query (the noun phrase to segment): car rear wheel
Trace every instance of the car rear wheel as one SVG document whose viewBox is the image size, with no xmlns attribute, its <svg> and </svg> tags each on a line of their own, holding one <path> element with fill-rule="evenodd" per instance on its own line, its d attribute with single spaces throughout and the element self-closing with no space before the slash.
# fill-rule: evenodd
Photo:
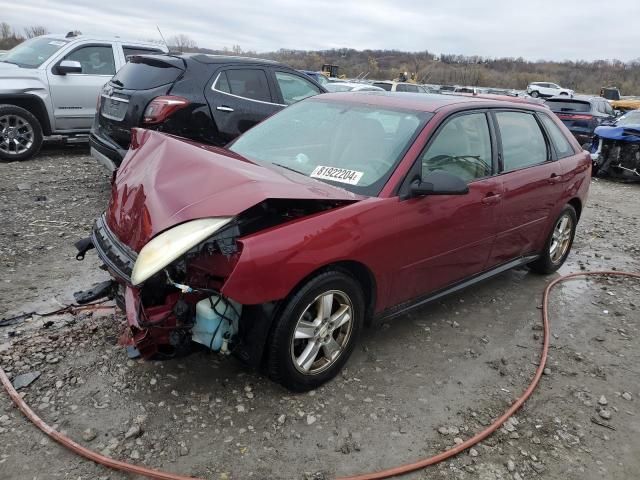
<svg viewBox="0 0 640 480">
<path fill-rule="evenodd" d="M 0 105 L 0 161 L 19 161 L 28 159 L 35 155 L 40 149 L 43 139 L 42 128 L 37 118 L 28 111 L 20 107 L 12 105 Z"/>
<path fill-rule="evenodd" d="M 532 91 L 530 94 L 531 97 L 535 98 L 539 97 L 539 92 L 537 91 Z"/>
<path fill-rule="evenodd" d="M 575 209 L 570 205 L 566 205 L 557 219 L 551 232 L 548 237 L 540 257 L 529 265 L 532 270 L 540 273 L 547 274 L 555 272 L 565 261 L 570 251 L 574 239 L 577 223 L 577 217 Z"/>
<path fill-rule="evenodd" d="M 357 281 L 345 272 L 332 270 L 318 275 L 310 280 L 288 299 L 272 330 L 268 346 L 268 371 L 271 378 L 292 391 L 306 391 L 316 388 L 338 374 L 353 351 L 363 322 L 364 314 L 364 298 L 362 289 Z"/>
</svg>

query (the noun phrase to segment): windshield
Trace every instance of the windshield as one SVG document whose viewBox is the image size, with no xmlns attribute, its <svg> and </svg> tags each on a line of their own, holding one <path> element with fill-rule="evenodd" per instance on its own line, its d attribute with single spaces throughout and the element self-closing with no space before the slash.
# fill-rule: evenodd
<svg viewBox="0 0 640 480">
<path fill-rule="evenodd" d="M 65 40 L 61 40 L 48 37 L 37 37 L 25 41 L 12 49 L 0 58 L 0 62 L 11 63 L 26 68 L 37 68 L 63 46 L 68 42 Z"/>
<path fill-rule="evenodd" d="M 342 101 L 313 99 L 301 102 L 287 108 L 253 128 L 241 136 L 230 146 L 230 150 L 259 163 L 269 163 L 346 189 L 355 193 L 372 196 L 378 194 L 419 131 L 432 114 L 421 112 L 383 108 L 370 105 L 353 104 Z"/>
<path fill-rule="evenodd" d="M 635 125 L 640 124 L 640 110 L 627 113 L 620 117 L 616 123 L 620 126 L 627 125 Z"/>
</svg>

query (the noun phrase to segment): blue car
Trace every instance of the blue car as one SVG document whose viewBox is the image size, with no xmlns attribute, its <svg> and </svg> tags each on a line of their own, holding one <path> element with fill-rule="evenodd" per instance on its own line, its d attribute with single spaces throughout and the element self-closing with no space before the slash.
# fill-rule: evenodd
<svg viewBox="0 0 640 480">
<path fill-rule="evenodd" d="M 595 129 L 591 150 L 591 155 L 593 163 L 593 171 L 595 176 L 616 178 L 631 181 L 640 181 L 640 110 L 633 110 L 618 118 L 612 126 L 600 126 Z"/>
</svg>

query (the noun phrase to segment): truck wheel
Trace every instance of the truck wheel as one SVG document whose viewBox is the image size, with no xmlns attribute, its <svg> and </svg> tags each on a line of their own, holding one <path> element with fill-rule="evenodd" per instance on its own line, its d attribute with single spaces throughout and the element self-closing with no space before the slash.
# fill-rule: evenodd
<svg viewBox="0 0 640 480">
<path fill-rule="evenodd" d="M 300 392 L 314 389 L 338 374 L 353 351 L 364 319 L 364 298 L 361 286 L 352 276 L 336 270 L 321 273 L 310 280 L 288 299 L 276 321 L 268 342 L 268 371 L 271 378 L 291 390 Z"/>
<path fill-rule="evenodd" d="M 539 96 L 539 92 L 534 90 L 530 94 L 531 97 L 536 98 Z"/>
<path fill-rule="evenodd" d="M 37 118 L 28 111 L 23 108 L 13 105 L 0 105 L 0 161 L 19 161 L 28 159 L 35 155 L 40 149 L 42 144 L 43 138 L 42 128 Z"/>
</svg>

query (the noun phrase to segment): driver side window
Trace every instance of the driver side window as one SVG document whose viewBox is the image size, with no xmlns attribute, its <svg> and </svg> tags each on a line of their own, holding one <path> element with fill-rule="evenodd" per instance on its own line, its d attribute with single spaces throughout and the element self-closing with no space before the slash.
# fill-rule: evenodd
<svg viewBox="0 0 640 480">
<path fill-rule="evenodd" d="M 433 171 L 443 171 L 457 176 L 468 182 L 492 175 L 492 161 L 491 138 L 485 113 L 474 113 L 460 115 L 449 121 L 445 125 L 437 134 L 435 139 L 421 157 L 423 178 Z"/>
<path fill-rule="evenodd" d="M 75 50 L 65 57 L 65 60 L 78 61 L 82 67 L 82 74 L 89 75 L 115 75 L 115 65 L 112 46 L 103 46 L 93 45 L 79 48 Z"/>
</svg>

